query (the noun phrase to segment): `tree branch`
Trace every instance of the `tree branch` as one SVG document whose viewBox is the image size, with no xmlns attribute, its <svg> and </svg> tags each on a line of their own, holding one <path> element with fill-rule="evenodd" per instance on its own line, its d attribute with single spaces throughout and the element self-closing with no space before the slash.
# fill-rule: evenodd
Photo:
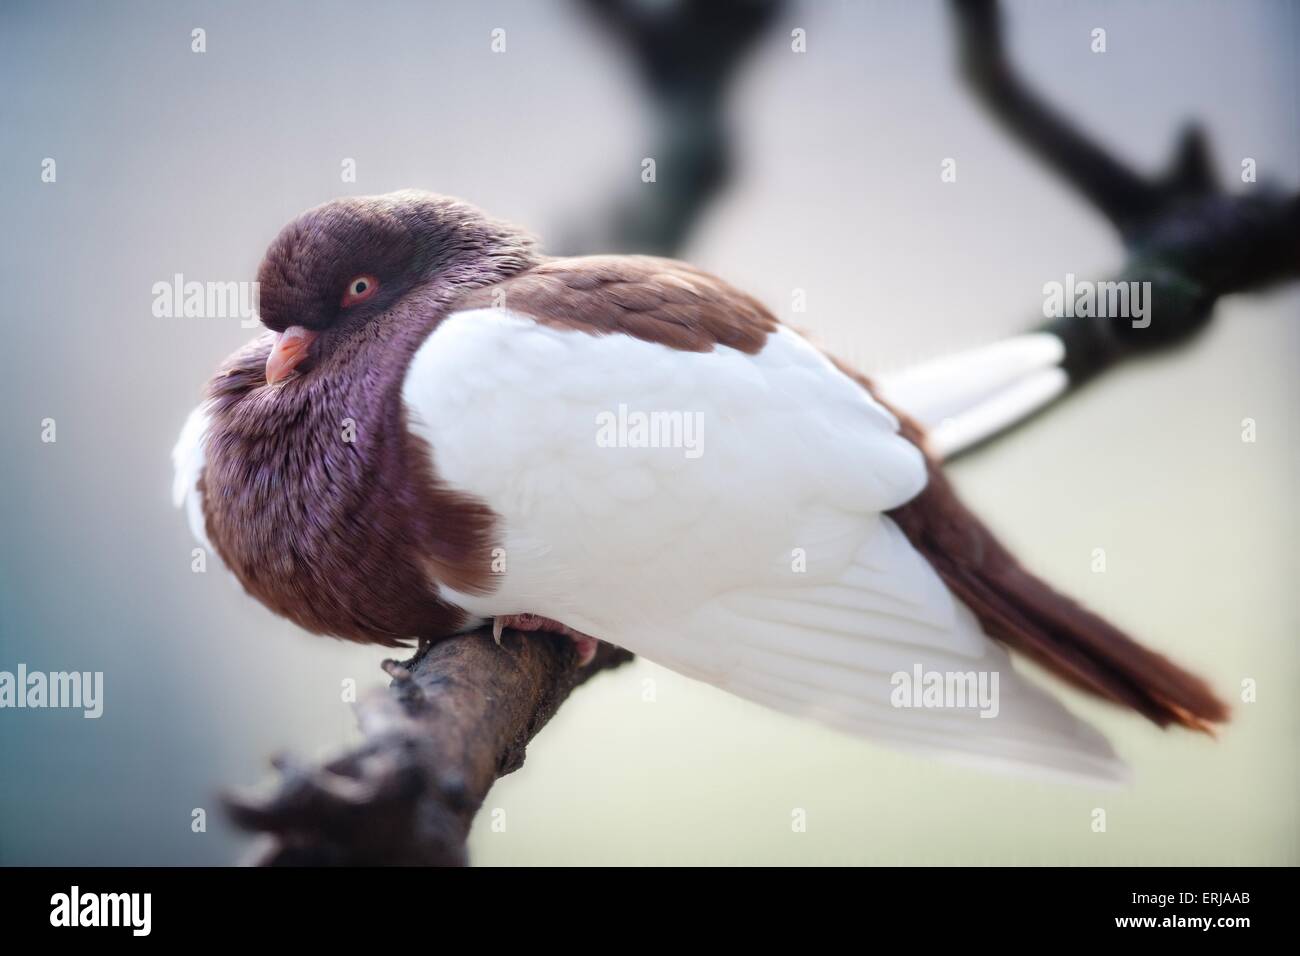
<svg viewBox="0 0 1300 956">
<path fill-rule="evenodd" d="M 950 0 L 956 26 L 959 61 L 967 81 L 978 99 L 1011 135 L 1085 197 L 1115 226 L 1129 256 L 1123 270 L 1109 281 L 1151 283 L 1147 308 L 1151 324 L 1135 326 L 1129 316 L 1062 317 L 1039 326 L 1063 340 L 1067 351 L 1063 365 L 1073 390 L 1129 356 L 1154 353 L 1185 343 L 1208 325 L 1217 300 L 1225 294 L 1263 290 L 1273 284 L 1300 277 L 1300 195 L 1287 195 L 1260 182 L 1237 194 L 1227 194 L 1213 177 L 1209 145 L 1200 127 L 1185 126 L 1166 173 L 1153 179 L 1139 175 L 1052 110 L 1014 73 L 1002 41 L 999 9 L 994 0 Z"/>
<path fill-rule="evenodd" d="M 574 688 L 600 671 L 632 660 L 632 654 L 602 642 L 592 663 L 578 668 L 571 640 L 560 636 L 506 631 L 499 647 L 488 630 L 480 630 L 425 647 L 406 663 L 384 662 L 393 684 L 364 698 L 355 708 L 364 740 L 360 745 L 321 767 L 305 767 L 283 758 L 275 761 L 283 779 L 269 796 L 228 795 L 225 802 L 236 824 L 274 837 L 256 861 L 261 865 L 465 865 L 465 843 L 474 817 L 495 780 L 523 766 L 526 746 Z"/>
<path fill-rule="evenodd" d="M 714 197 L 723 189 L 733 173 L 733 138 L 727 118 L 727 96 L 742 63 L 784 6 L 784 0 L 684 0 L 673 5 L 639 0 L 583 0 L 583 4 L 624 48 L 646 91 L 656 142 L 648 156 L 656 161 L 657 179 L 652 185 L 632 178 L 637 170 L 630 170 L 624 179 L 631 184 L 618 192 L 604 210 L 584 218 L 583 224 L 557 243 L 557 248 L 570 254 L 626 252 L 670 256 L 679 251 Z"/>
<path fill-rule="evenodd" d="M 1134 218 L 1148 216 L 1154 210 L 1154 199 L 1148 186 L 1137 174 L 1088 138 L 1036 96 L 1014 72 L 1005 55 L 998 5 L 992 0 L 955 0 L 953 8 L 958 28 L 959 60 L 965 79 L 984 104 L 1015 138 L 1086 196 L 1090 202 L 1119 227 Z"/>
</svg>

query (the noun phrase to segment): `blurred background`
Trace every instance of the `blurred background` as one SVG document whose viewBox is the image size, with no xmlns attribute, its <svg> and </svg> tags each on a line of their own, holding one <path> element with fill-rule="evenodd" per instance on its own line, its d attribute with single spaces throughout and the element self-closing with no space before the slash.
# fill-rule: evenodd
<svg viewBox="0 0 1300 956">
<path fill-rule="evenodd" d="M 300 210 L 340 195 L 419 187 L 456 195 L 533 229 L 551 249 L 598 248 L 621 203 L 674 187 L 661 123 L 626 47 L 579 2 L 6 3 L 0 13 L 0 243 L 7 280 L 0 368 L 0 669 L 104 671 L 104 717 L 65 710 L 0 710 L 0 864 L 223 864 L 242 858 L 249 842 L 221 819 L 219 791 L 264 780 L 273 752 L 319 757 L 358 738 L 341 685 L 382 686 L 382 652 L 305 635 L 248 599 L 216 562 L 193 574 L 189 532 L 170 504 L 170 446 L 216 363 L 253 334 L 235 319 L 154 317 L 154 282 L 251 280 L 267 241 Z M 1210 330 L 1183 351 L 1115 371 L 1027 427 L 952 466 L 959 489 L 1031 569 L 1206 677 L 1235 709 L 1219 740 L 1168 731 L 1055 686 L 1072 708 L 1103 729 L 1136 772 L 1131 789 L 1109 793 L 991 776 L 907 757 L 742 702 L 640 660 L 578 690 L 530 748 L 526 766 L 493 789 L 484 810 L 504 810 L 503 833 L 482 813 L 469 847 L 476 864 L 678 863 L 1293 864 L 1300 862 L 1300 653 L 1297 649 L 1300 287 L 1222 300 Z M 953 23 L 943 3 L 800 2 L 778 9 L 735 74 L 727 104 L 731 176 L 676 252 L 732 281 L 869 373 L 1006 337 L 1040 321 L 1044 282 L 1115 273 L 1124 257 L 1107 222 L 1007 137 L 978 107 L 955 70 Z M 1080 126 L 1143 172 L 1164 168 L 1181 122 L 1195 117 L 1207 128 L 1218 175 L 1236 192 L 1243 157 L 1284 190 L 1300 187 L 1300 5 L 1287 2 L 1151 2 L 1014 2 L 1005 5 L 1009 54 L 1027 80 Z M 642 183 L 642 158 L 659 156 L 656 184 Z M 957 159 L 957 182 L 940 181 L 943 159 Z M 1255 702 L 1239 702 L 1244 679 L 1258 682 Z M 57 160 L 57 181 L 41 182 L 44 158 Z M 57 442 L 40 441 L 45 418 L 57 421 Z M 1107 52 L 1092 52 L 1093 29 L 1106 29 Z M 1257 441 L 1242 442 L 1242 419 L 1256 421 Z M 196 807 L 208 811 L 205 833 L 190 827 Z M 1091 829 L 1096 807 L 1107 810 L 1107 832 Z M 206 52 L 192 52 L 193 29 L 205 30 Z M 806 833 L 791 829 L 793 810 L 806 811 Z M 805 291 L 807 312 L 792 314 L 795 290 Z M 792 50 L 792 30 L 804 30 L 806 53 Z"/>
</svg>

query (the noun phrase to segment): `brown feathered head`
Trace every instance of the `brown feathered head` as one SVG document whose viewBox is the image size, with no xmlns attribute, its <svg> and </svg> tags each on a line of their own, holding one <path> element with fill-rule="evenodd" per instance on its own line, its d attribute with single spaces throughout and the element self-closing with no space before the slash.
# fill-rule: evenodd
<svg viewBox="0 0 1300 956">
<path fill-rule="evenodd" d="M 467 203 L 436 194 L 407 190 L 380 196 L 342 198 L 308 210 L 284 228 L 269 246 L 258 273 L 260 318 L 265 325 L 282 336 L 281 345 L 268 363 L 268 381 L 279 381 L 293 372 L 306 372 L 351 335 L 394 311 L 394 307 L 413 294 L 432 301 L 448 301 L 462 292 L 518 272 L 536 261 L 532 239 L 514 226 L 493 219 Z"/>
</svg>

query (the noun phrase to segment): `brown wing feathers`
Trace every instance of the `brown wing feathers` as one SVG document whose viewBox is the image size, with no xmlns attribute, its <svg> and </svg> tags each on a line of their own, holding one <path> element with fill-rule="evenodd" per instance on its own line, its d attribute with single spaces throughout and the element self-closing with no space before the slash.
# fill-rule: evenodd
<svg viewBox="0 0 1300 956">
<path fill-rule="evenodd" d="M 705 352 L 720 344 L 752 355 L 758 352 L 779 323 L 758 301 L 714 276 L 683 263 L 651 256 L 589 256 L 549 260 L 518 276 L 470 293 L 457 308 L 501 307 L 520 310 L 545 325 L 562 326 L 595 335 L 620 333 L 682 351 Z"/>
</svg>

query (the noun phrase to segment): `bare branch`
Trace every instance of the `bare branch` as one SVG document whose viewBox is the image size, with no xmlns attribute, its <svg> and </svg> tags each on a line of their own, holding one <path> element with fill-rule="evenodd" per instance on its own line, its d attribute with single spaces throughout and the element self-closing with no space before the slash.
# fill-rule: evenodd
<svg viewBox="0 0 1300 956">
<path fill-rule="evenodd" d="M 658 166 L 654 185 L 639 182 L 636 168 L 625 171 L 629 186 L 619 191 L 607 207 L 593 216 L 589 213 L 556 247 L 569 254 L 628 252 L 662 255 L 677 254 L 714 197 L 724 188 L 732 173 L 732 135 L 726 116 L 726 97 L 742 63 L 784 6 L 784 0 L 684 0 L 671 4 L 638 2 L 634 0 L 586 0 L 582 2 L 627 50 L 629 60 L 639 74 L 652 112 L 654 142 L 647 154 Z"/>
<path fill-rule="evenodd" d="M 275 762 L 283 778 L 269 796 L 229 795 L 225 801 L 237 825 L 272 835 L 258 862 L 262 865 L 465 865 L 465 843 L 474 817 L 496 779 L 523 766 L 526 746 L 573 689 L 596 673 L 632 659 L 630 653 L 603 643 L 591 664 L 578 668 L 571 640 L 560 636 L 506 631 L 499 647 L 487 629 L 432 644 L 406 663 L 385 662 L 393 684 L 363 699 L 356 708 L 364 743 L 319 768 L 305 767 L 284 759 Z"/>
<path fill-rule="evenodd" d="M 1214 180 L 1208 140 L 1199 126 L 1185 126 L 1166 175 L 1148 180 L 1138 175 L 1043 103 L 1010 67 L 1003 44 L 998 7 L 994 0 L 952 0 L 962 70 L 974 93 L 1011 134 L 1086 197 L 1116 226 L 1130 255 L 1122 273 L 1109 281 L 1150 283 L 1146 306 L 1151 322 L 1135 324 L 1126 316 L 1054 319 L 1040 328 L 1061 337 L 1067 349 L 1063 366 L 1075 388 L 1129 355 L 1153 353 L 1186 342 L 1209 323 L 1216 300 L 1224 294 L 1257 290 L 1300 275 L 1300 200 L 1259 183 L 1240 195 L 1227 195 Z"/>
<path fill-rule="evenodd" d="M 993 0 L 953 0 L 958 32 L 960 63 L 967 81 L 986 107 L 1027 148 L 1068 181 L 1122 231 L 1131 222 L 1147 218 L 1159 202 L 1153 190 L 1142 178 L 1093 142 L 1039 98 L 1017 77 L 1007 58 L 1003 44 L 999 9 Z"/>
</svg>

